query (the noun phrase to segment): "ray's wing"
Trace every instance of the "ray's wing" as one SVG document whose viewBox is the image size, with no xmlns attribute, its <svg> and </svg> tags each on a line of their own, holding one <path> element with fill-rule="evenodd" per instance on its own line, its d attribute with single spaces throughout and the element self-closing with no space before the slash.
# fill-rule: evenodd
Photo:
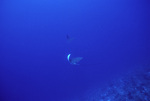
<svg viewBox="0 0 150 101">
<path fill-rule="evenodd" d="M 70 58 L 71 54 L 68 54 L 67 59 L 70 63 Z"/>
<path fill-rule="evenodd" d="M 82 60 L 84 58 L 82 57 L 75 57 L 77 58 L 73 58 L 71 61 L 72 64 L 76 64 Z"/>
</svg>

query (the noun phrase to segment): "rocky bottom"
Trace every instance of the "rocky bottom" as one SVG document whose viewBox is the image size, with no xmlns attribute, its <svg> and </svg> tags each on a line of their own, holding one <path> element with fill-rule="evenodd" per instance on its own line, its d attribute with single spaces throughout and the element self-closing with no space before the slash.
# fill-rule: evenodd
<svg viewBox="0 0 150 101">
<path fill-rule="evenodd" d="M 85 100 L 88 101 L 150 101 L 150 67 L 146 67 L 148 68 L 144 68 L 140 69 L 140 71 L 133 72 L 116 80 L 114 80 L 105 88 L 99 90 L 90 96 L 87 97 L 89 98 Z"/>
</svg>

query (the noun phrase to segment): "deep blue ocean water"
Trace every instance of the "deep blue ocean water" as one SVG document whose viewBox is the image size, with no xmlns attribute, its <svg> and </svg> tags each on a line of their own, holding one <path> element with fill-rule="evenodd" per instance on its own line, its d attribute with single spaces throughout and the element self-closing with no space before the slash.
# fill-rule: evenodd
<svg viewBox="0 0 150 101">
<path fill-rule="evenodd" d="M 0 101 L 81 101 L 89 89 L 94 89 L 102 86 L 107 82 L 122 75 L 123 74 L 131 70 L 135 70 L 139 67 L 150 64 L 150 0 L 1 0 L 0 3 Z M 79 63 L 81 65 L 73 65 L 68 62 L 67 58 L 67 54 L 71 54 L 71 57 L 84 57 Z"/>
</svg>

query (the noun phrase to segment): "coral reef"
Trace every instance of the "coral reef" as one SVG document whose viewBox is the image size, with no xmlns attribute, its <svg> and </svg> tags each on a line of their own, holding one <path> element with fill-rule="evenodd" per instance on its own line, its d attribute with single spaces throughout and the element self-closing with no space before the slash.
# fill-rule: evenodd
<svg viewBox="0 0 150 101">
<path fill-rule="evenodd" d="M 116 80 L 113 80 L 105 89 L 98 91 L 93 95 L 85 101 L 150 101 L 150 68 L 146 67 L 148 68 L 144 68 L 139 71 L 133 72 Z"/>
</svg>

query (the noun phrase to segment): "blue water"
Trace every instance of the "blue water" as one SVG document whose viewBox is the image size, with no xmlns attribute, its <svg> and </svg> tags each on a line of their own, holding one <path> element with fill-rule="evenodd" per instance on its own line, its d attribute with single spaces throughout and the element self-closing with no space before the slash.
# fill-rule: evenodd
<svg viewBox="0 0 150 101">
<path fill-rule="evenodd" d="M 82 101 L 83 98 L 88 90 L 94 88 L 102 86 L 104 83 L 121 75 L 140 66 L 146 65 L 150 63 L 150 1 L 146 0 L 1 0 L 0 3 L 0 97 L 1 101 L 74 101 L 74 99 L 79 99 L 76 101 Z M 72 65 L 67 60 L 67 56 L 69 54 L 73 57 L 84 57 L 79 63 L 81 65 Z M 68 34 L 69 39 L 66 38 Z"/>
</svg>

